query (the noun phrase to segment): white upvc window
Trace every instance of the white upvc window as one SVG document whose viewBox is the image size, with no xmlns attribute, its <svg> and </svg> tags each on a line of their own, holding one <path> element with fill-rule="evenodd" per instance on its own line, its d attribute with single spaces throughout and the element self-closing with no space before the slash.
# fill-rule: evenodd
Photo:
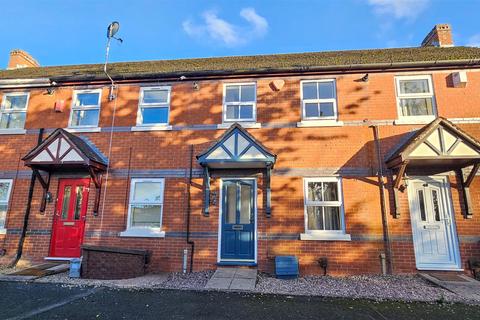
<svg viewBox="0 0 480 320">
<path fill-rule="evenodd" d="M 164 202 L 164 191 L 165 179 L 161 178 L 143 178 L 141 179 L 136 178 L 131 179 L 130 196 L 128 211 L 128 219 L 126 231 L 122 232 L 121 236 L 156 237 L 163 237 L 165 234 L 161 231 L 162 223 L 162 217 Z"/>
<path fill-rule="evenodd" d="M 301 237 L 302 240 L 350 240 L 350 236 L 345 233 L 345 229 L 344 214 L 341 178 L 337 177 L 321 177 L 317 178 L 304 178 L 304 199 L 305 221 L 305 233 Z"/>
<path fill-rule="evenodd" d="M 26 115 L 29 98 L 29 92 L 13 92 L 11 93 L 5 93 L 3 97 L 0 112 L 0 129 L 23 129 L 25 125 Z"/>
<path fill-rule="evenodd" d="M 93 128 L 98 127 L 99 118 L 101 101 L 101 95 L 102 91 L 100 88 L 95 90 L 75 90 L 73 94 L 71 113 L 69 123 L 69 128 Z"/>
<path fill-rule="evenodd" d="M 169 121 L 169 117 L 171 93 L 171 86 L 162 86 L 160 87 L 145 87 L 140 89 L 139 106 L 137 116 L 137 126 L 145 126 L 168 125 Z"/>
<path fill-rule="evenodd" d="M 230 83 L 224 85 L 223 104 L 223 122 L 256 122 L 256 83 Z"/>
<path fill-rule="evenodd" d="M 336 84 L 334 79 L 321 79 L 317 80 L 309 80 L 301 81 L 302 118 L 302 120 L 335 120 L 338 118 L 337 109 Z"/>
<path fill-rule="evenodd" d="M 410 119 L 414 118 L 419 119 L 433 119 L 436 115 L 436 107 L 432 79 L 430 75 L 416 75 L 412 76 L 395 76 L 397 104 L 399 117 L 401 119 Z"/>
<path fill-rule="evenodd" d="M 11 190 L 12 188 L 12 180 L 10 179 L 0 179 L 0 234 L 4 234 L 5 232 L 5 225 L 9 202 Z"/>
</svg>

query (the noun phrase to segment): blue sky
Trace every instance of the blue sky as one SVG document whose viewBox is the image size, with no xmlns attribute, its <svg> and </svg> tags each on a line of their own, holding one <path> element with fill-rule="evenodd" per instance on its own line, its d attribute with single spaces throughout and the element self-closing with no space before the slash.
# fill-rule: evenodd
<svg viewBox="0 0 480 320">
<path fill-rule="evenodd" d="M 471 45 L 480 46 L 480 0 L 461 0 L 453 1 L 431 0 L 359 0 L 331 1 L 295 0 L 218 1 L 185 0 L 165 1 L 143 0 L 128 1 L 58 0 L 15 0 L 2 7 L 2 18 L 0 22 L 0 69 L 7 65 L 9 51 L 17 47 L 30 53 L 43 65 L 103 63 L 107 24 L 114 20 L 119 21 L 121 26 L 118 35 L 125 40 L 123 44 L 113 43 L 111 51 L 111 61 L 128 61 L 274 53 L 371 48 L 417 46 L 435 23 L 452 23 L 455 44 L 460 45 Z"/>
</svg>

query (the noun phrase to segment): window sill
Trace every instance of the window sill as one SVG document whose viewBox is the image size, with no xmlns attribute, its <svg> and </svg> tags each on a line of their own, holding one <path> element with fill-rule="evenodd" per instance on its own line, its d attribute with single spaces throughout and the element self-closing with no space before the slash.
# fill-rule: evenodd
<svg viewBox="0 0 480 320">
<path fill-rule="evenodd" d="M 7 229 L 5 228 L 0 228 L 0 235 L 5 235 L 7 233 Z"/>
<path fill-rule="evenodd" d="M 131 128 L 131 131 L 168 131 L 172 130 L 172 126 L 170 125 L 154 125 L 144 126 L 138 125 L 140 126 L 135 126 Z"/>
<path fill-rule="evenodd" d="M 24 134 L 26 133 L 26 129 L 0 129 L 0 134 L 2 135 L 6 135 L 13 134 L 11 135 L 18 134 Z"/>
<path fill-rule="evenodd" d="M 255 122 L 227 122 L 225 123 L 224 123 L 217 125 L 217 129 L 227 129 L 231 127 L 234 123 L 236 123 L 240 124 L 243 128 L 261 128 L 261 123 Z"/>
<path fill-rule="evenodd" d="M 68 127 L 70 128 L 66 128 L 65 130 L 71 133 L 82 133 L 97 132 L 101 132 L 101 128 L 99 127 Z"/>
<path fill-rule="evenodd" d="M 435 120 L 435 116 L 431 116 L 426 117 L 412 117 L 411 119 L 407 117 L 402 118 L 395 120 L 394 119 L 394 124 L 397 125 L 402 125 L 421 124 L 427 124 Z"/>
<path fill-rule="evenodd" d="M 351 237 L 350 234 L 345 234 L 341 233 L 337 234 L 323 234 L 304 233 L 300 234 L 300 240 L 313 240 L 334 241 L 351 241 Z"/>
<path fill-rule="evenodd" d="M 163 238 L 165 237 L 165 233 L 164 231 L 160 231 L 160 229 L 136 228 L 138 229 L 128 229 L 122 232 L 120 232 L 119 236 L 122 237 L 136 237 Z"/>
<path fill-rule="evenodd" d="M 343 121 L 331 120 L 302 120 L 301 122 L 297 122 L 297 127 L 337 127 L 342 126 L 344 125 Z"/>
</svg>

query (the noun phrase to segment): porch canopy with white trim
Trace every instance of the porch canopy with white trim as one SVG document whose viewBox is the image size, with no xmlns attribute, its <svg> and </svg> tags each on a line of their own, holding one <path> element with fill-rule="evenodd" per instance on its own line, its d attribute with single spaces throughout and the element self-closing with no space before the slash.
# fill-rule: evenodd
<svg viewBox="0 0 480 320">
<path fill-rule="evenodd" d="M 107 169 L 108 161 L 94 145 L 85 138 L 77 136 L 63 129 L 59 128 L 52 133 L 42 142 L 22 158 L 26 166 L 30 167 L 44 189 L 44 194 L 40 211 L 45 211 L 45 199 L 49 187 L 51 174 L 55 172 L 67 172 L 71 173 L 82 172 L 86 172 L 91 176 L 96 188 L 94 214 L 98 213 L 98 209 L 100 197 L 102 174 Z M 40 170 L 47 173 L 46 179 L 40 174 Z"/>
<path fill-rule="evenodd" d="M 197 155 L 198 163 L 204 168 L 204 187 L 205 187 L 204 212 L 205 216 L 209 214 L 210 193 L 210 172 L 216 170 L 247 170 L 260 171 L 264 174 L 266 182 L 266 215 L 270 216 L 270 181 L 271 171 L 276 161 L 276 156 L 272 153 L 243 128 L 240 124 L 234 123 L 219 139 L 203 152 Z"/>
<path fill-rule="evenodd" d="M 456 172 L 460 176 L 466 207 L 466 216 L 471 217 L 473 215 L 469 190 L 470 185 L 480 166 L 480 144 L 477 140 L 449 121 L 444 118 L 440 117 L 419 130 L 396 150 L 386 161 L 387 168 L 393 170 L 396 174 L 396 178 L 394 182 L 394 192 L 399 189 L 403 178 L 406 173 L 429 175 L 452 171 Z M 463 169 L 472 168 L 466 179 L 464 178 Z M 395 202 L 397 202 L 396 192 L 395 194 Z"/>
</svg>

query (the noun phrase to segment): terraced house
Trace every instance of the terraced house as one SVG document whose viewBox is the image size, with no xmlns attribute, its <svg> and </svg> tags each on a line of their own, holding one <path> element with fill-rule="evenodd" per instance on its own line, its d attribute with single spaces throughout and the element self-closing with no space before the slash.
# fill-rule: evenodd
<svg viewBox="0 0 480 320">
<path fill-rule="evenodd" d="M 412 273 L 422 269 L 470 273 L 470 262 L 480 259 L 480 180 L 476 177 L 480 161 L 480 48 L 453 46 L 450 25 L 436 25 L 419 47 L 405 48 L 115 63 L 107 67 L 114 81 L 113 88 L 101 64 L 42 67 L 24 51 L 12 51 L 8 68 L 0 71 L 1 110 L 0 125 L 0 235 L 1 265 L 19 260 L 30 264 L 48 259 L 68 259 L 82 256 L 82 246 L 102 252 L 130 252 L 134 249 L 150 252 L 146 271 L 181 271 L 184 264 L 194 270 L 214 269 L 220 265 L 242 265 L 272 272 L 276 255 L 297 256 L 302 273 L 354 274 L 387 272 Z M 93 266 L 107 256 L 99 254 L 89 256 Z M 127 270 L 132 263 L 127 259 L 116 262 Z"/>
</svg>

